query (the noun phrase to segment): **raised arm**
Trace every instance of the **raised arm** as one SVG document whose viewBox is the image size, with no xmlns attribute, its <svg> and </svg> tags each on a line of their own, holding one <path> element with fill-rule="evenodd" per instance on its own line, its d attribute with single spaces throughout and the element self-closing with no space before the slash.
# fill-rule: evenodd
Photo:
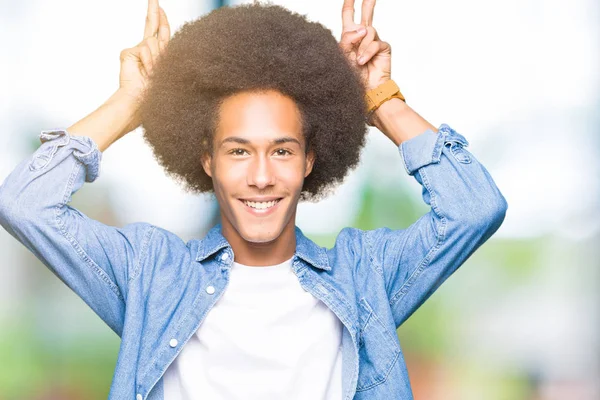
<svg viewBox="0 0 600 400">
<path fill-rule="evenodd" d="M 399 98 L 392 98 L 379 106 L 369 117 L 369 124 L 376 127 L 398 147 L 406 171 L 422 185 L 423 200 L 432 209 L 406 229 L 395 230 L 385 227 L 369 231 L 361 231 L 361 250 L 366 250 L 375 270 L 381 274 L 396 327 L 400 325 L 501 226 L 507 210 L 507 203 L 488 172 L 465 147 L 469 145 L 466 138 L 444 123 L 437 129 Z M 375 0 L 362 0 L 361 24 L 354 23 L 354 0 L 345 0 L 342 12 L 343 31 L 340 47 L 353 67 L 360 73 L 367 90 L 372 89 L 391 79 L 391 45 L 381 40 L 372 25 Z"/>
<path fill-rule="evenodd" d="M 134 64 L 136 55 L 148 54 L 156 39 L 152 30 L 154 25 L 158 31 L 159 19 L 164 27 L 167 21 L 156 0 L 150 0 L 149 4 L 146 37 L 142 44 L 121 53 L 121 84 L 119 90 L 102 106 L 68 129 L 45 130 L 40 134 L 41 145 L 33 154 L 20 162 L 0 186 L 0 225 L 10 234 L 27 248 L 56 275 L 73 290 L 119 335 L 122 331 L 128 284 L 135 278 L 144 262 L 147 246 L 154 230 L 152 225 L 145 223 L 132 223 L 121 228 L 109 226 L 91 219 L 69 204 L 72 196 L 86 182 L 92 182 L 98 177 L 103 150 L 120 137 L 139 126 L 136 113 L 137 96 L 141 96 L 148 74 L 142 71 L 148 64 Z"/>
<path fill-rule="evenodd" d="M 158 4 L 158 0 L 149 0 L 144 35 L 144 39 L 136 46 L 122 50 L 120 54 L 120 60 L 121 64 L 119 80 L 119 89 L 99 108 L 67 129 L 69 133 L 90 137 L 102 152 L 118 139 L 140 126 L 141 122 L 139 115 L 139 103 L 148 84 L 148 80 L 154 64 L 158 61 L 159 56 L 167 45 L 170 37 L 170 28 L 166 14 Z"/>
<path fill-rule="evenodd" d="M 437 132 L 430 129 L 400 144 L 399 151 L 406 171 L 422 185 L 422 194 L 424 202 L 431 207 L 430 211 L 406 229 L 394 230 L 386 227 L 364 232 L 364 242 L 376 268 L 382 275 L 396 327 L 400 326 L 422 303 L 485 242 L 493 235 L 503 222 L 508 204 L 486 169 L 465 147 L 469 144 L 465 137 L 446 124 L 442 124 Z"/>
</svg>

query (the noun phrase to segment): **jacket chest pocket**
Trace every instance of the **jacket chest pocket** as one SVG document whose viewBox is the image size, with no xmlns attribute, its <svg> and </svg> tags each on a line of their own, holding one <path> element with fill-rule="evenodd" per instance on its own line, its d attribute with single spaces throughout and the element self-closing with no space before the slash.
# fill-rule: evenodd
<svg viewBox="0 0 600 400">
<path fill-rule="evenodd" d="M 373 311 L 371 307 L 365 299 L 361 298 L 359 302 L 361 309 L 359 313 L 360 331 L 358 336 L 359 340 L 359 372 L 356 391 L 362 391 L 370 389 L 384 382 L 399 357 L 400 349 L 396 342 L 397 340 L 385 327 L 379 318 Z"/>
</svg>

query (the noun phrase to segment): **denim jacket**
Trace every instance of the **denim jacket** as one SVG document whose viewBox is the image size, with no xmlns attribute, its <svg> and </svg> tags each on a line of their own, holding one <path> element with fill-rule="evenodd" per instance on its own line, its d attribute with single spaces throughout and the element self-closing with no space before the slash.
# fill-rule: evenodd
<svg viewBox="0 0 600 400">
<path fill-rule="evenodd" d="M 185 242 L 172 232 L 142 221 L 115 228 L 91 219 L 69 204 L 72 195 L 86 182 L 93 182 L 99 175 L 101 154 L 91 137 L 70 135 L 64 128 L 40 132 L 41 147 L 15 167 L 0 187 L 0 224 L 86 302 L 122 340 L 108 399 L 163 400 L 163 374 L 227 288 L 234 253 L 217 223 L 203 238 Z M 332 249 L 321 247 L 312 241 L 296 226 L 296 248 L 292 265 L 301 286 L 328 306 L 343 324 L 342 347 L 343 399 L 413 399 L 407 371 L 396 330 L 460 265 L 499 228 L 505 217 L 507 203 L 487 171 L 466 148 L 468 141 L 445 123 L 436 132 L 429 130 L 398 145 L 404 168 L 422 187 L 422 197 L 431 210 L 405 229 L 394 230 L 384 227 L 373 230 L 361 230 L 349 227 L 340 230 Z"/>
</svg>

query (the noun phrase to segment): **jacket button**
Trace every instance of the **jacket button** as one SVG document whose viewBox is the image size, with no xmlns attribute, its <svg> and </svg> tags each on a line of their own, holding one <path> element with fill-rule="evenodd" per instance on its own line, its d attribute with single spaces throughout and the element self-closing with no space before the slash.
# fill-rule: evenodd
<svg viewBox="0 0 600 400">
<path fill-rule="evenodd" d="M 215 293 L 215 288 L 213 286 L 209 286 L 206 288 L 206 292 L 211 295 Z"/>
<path fill-rule="evenodd" d="M 175 347 L 176 347 L 178 343 L 177 339 L 174 338 L 170 340 L 169 345 L 174 348 Z"/>
<path fill-rule="evenodd" d="M 229 258 L 229 254 L 225 252 L 221 257 L 222 260 L 224 261 L 228 259 Z"/>
<path fill-rule="evenodd" d="M 136 400 L 142 400 L 143 398 L 141 394 L 137 394 L 136 396 Z"/>
</svg>

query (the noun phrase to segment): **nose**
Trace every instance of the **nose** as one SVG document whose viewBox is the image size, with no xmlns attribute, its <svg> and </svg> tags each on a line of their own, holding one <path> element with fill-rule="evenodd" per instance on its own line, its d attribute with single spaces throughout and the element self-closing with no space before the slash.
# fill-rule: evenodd
<svg viewBox="0 0 600 400">
<path fill-rule="evenodd" d="M 274 166 L 268 156 L 262 155 L 256 157 L 251 161 L 247 176 L 247 185 L 255 186 L 259 189 L 263 189 L 268 186 L 275 184 L 276 180 L 274 172 Z"/>
</svg>

